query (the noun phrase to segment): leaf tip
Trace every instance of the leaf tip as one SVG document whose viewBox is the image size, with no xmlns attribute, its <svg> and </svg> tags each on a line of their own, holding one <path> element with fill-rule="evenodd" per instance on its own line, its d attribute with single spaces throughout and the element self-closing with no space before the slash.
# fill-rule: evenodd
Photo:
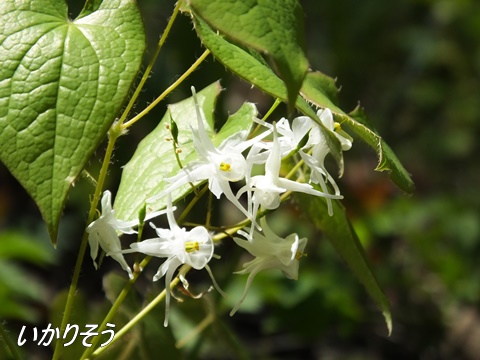
<svg viewBox="0 0 480 360">
<path fill-rule="evenodd" d="M 52 224 L 48 223 L 47 226 L 48 227 L 48 231 L 52 245 L 54 248 L 55 250 L 57 247 L 58 227 L 58 223 L 56 224 Z"/>
<path fill-rule="evenodd" d="M 388 337 L 390 337 L 392 333 L 393 329 L 392 320 L 391 314 L 389 310 L 386 310 L 382 311 L 383 316 L 384 316 L 388 332 Z"/>
</svg>

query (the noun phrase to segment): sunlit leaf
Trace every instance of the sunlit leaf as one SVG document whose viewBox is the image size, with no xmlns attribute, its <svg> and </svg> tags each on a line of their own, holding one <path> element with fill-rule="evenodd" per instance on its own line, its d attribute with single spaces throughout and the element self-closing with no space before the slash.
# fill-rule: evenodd
<svg viewBox="0 0 480 360">
<path fill-rule="evenodd" d="M 181 150 L 179 157 L 183 166 L 199 158 L 193 147 L 193 138 L 191 127 L 197 127 L 197 118 L 193 98 L 191 97 L 178 103 L 170 105 L 166 113 L 157 127 L 141 142 L 132 158 L 124 168 L 119 190 L 116 197 L 114 207 L 119 218 L 126 219 L 134 219 L 147 199 L 162 192 L 165 187 L 170 184 L 164 179 L 176 174 L 180 169 L 174 153 L 172 142 L 164 139 L 171 138 L 171 131 L 165 126 L 170 123 L 170 118 L 174 119 L 178 130 L 178 144 Z M 213 113 L 216 99 L 220 91 L 220 84 L 217 82 L 197 93 L 198 102 L 205 115 L 206 121 L 205 125 L 207 132 L 212 138 L 213 143 L 217 146 L 228 137 L 243 130 L 247 136 L 253 123 L 253 119 L 256 114 L 256 107 L 252 104 L 246 103 L 233 115 L 227 121 L 216 136 L 213 131 L 214 125 Z M 192 187 L 188 184 L 172 192 L 171 196 L 173 201 L 192 191 Z M 159 209 L 166 206 L 166 199 L 157 199 L 159 200 L 148 204 L 153 209 Z"/>
<path fill-rule="evenodd" d="M 0 2 L 0 62 L 2 66 L 0 77 L 0 159 L 28 192 L 36 202 L 48 227 L 52 242 L 56 241 L 59 219 L 69 189 L 100 142 L 118 113 L 140 66 L 145 44 L 143 25 L 136 3 L 132 0 L 105 0 L 93 13 L 74 21 L 69 20 L 66 4 L 61 0 L 19 0 Z"/>
</svg>

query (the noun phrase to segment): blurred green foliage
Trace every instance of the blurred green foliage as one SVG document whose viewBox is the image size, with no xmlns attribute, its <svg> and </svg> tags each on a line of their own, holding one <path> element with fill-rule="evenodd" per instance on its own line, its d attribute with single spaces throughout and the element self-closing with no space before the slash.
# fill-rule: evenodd
<svg viewBox="0 0 480 360">
<path fill-rule="evenodd" d="M 10 231 L 0 233 L 0 319 L 14 319 L 31 322 L 35 322 L 39 320 L 39 314 L 34 305 L 36 303 L 45 304 L 46 299 L 45 294 L 45 289 L 39 281 L 32 277 L 32 273 L 21 267 L 21 263 L 29 263 L 44 267 L 48 264 L 52 264 L 55 254 L 34 238 L 18 231 Z"/>
<path fill-rule="evenodd" d="M 212 293 L 197 302 L 190 299 L 172 306 L 172 324 L 194 312 L 199 322 L 208 316 L 212 306 L 216 309 L 215 322 L 180 351 L 170 348 L 172 358 L 240 358 L 273 359 L 280 358 L 325 359 L 477 359 L 480 351 L 477 339 L 480 333 L 480 193 L 479 189 L 480 169 L 478 162 L 480 123 L 480 3 L 475 0 L 367 0 L 360 2 L 352 0 L 324 1 L 303 0 L 309 56 L 311 66 L 339 79 L 341 108 L 353 109 L 360 100 L 374 124 L 412 175 L 417 189 L 413 196 L 407 197 L 396 190 L 385 175 L 372 172 L 376 164 L 375 154 L 355 141 L 356 149 L 345 154 L 345 175 L 339 184 L 360 239 L 364 245 L 380 282 L 391 302 L 394 321 L 393 335 L 387 339 L 383 321 L 361 286 L 344 265 L 324 237 L 309 227 L 306 219 L 299 219 L 294 207 L 280 214 L 271 226 L 287 235 L 293 231 L 309 238 L 308 257 L 302 260 L 298 282 L 286 280 L 274 271 L 261 274 L 255 279 L 241 312 L 231 318 L 226 314 L 243 289 L 245 277 L 230 274 L 239 268 L 239 256 L 227 240 L 218 250 L 223 259 L 211 266 L 220 285 L 226 284 L 232 299 L 222 300 Z M 182 46 L 177 48 L 178 41 L 168 41 L 150 81 L 150 87 L 136 107 L 141 108 L 165 87 L 202 52 L 188 19 L 180 18 L 172 32 L 182 40 Z M 261 113 L 271 101 L 226 72 L 217 62 L 210 60 L 167 100 L 172 103 L 189 95 L 189 85 L 204 87 L 222 74 L 222 83 L 227 89 L 218 111 L 233 113 L 244 100 L 257 102 Z M 41 222 L 39 215 L 11 177 L 1 168 L 0 209 L 2 230 L 25 226 L 25 219 Z M 108 187 L 114 189 L 118 184 L 121 168 L 131 156 L 138 141 L 156 126 L 164 109 L 160 106 L 142 125 L 132 128 L 130 136 L 120 140 Z M 169 0 L 170 8 L 154 0 L 139 1 L 146 24 L 150 50 L 162 32 L 174 2 Z M 112 267 L 107 257 L 99 273 L 86 261 L 80 289 L 93 302 L 105 298 L 101 279 Z M 162 329 L 163 309 L 159 310 L 144 322 L 140 331 L 178 340 L 189 334 L 196 325 L 180 320 L 184 328 Z M 62 270 L 55 270 L 60 278 L 71 271 L 71 258 L 81 235 L 81 219 L 65 228 L 63 236 L 70 240 L 59 254 Z M 72 193 L 65 212 L 68 218 L 84 219 L 87 186 L 82 181 Z M 10 285 L 6 299 L 20 297 L 38 299 L 38 289 Z M 0 283 L 21 270 L 0 257 L 0 263 L 8 268 L 6 277 L 0 276 Z M 140 304 L 160 288 L 141 288 L 136 295 Z M 204 291 L 209 279 L 201 277 L 191 285 L 195 290 Z M 154 349 L 154 339 L 145 338 L 144 349 Z M 99 162 L 93 159 L 89 165 L 94 174 Z M 22 319 L 27 307 L 13 311 Z"/>
</svg>

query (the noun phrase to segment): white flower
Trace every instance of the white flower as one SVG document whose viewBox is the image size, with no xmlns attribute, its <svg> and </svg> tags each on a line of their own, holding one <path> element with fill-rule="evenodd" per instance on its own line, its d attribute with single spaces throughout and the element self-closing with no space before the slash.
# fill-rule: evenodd
<svg viewBox="0 0 480 360">
<path fill-rule="evenodd" d="M 246 191 L 248 192 L 249 204 L 249 211 L 252 215 L 251 218 L 255 219 L 257 215 L 260 206 L 266 209 L 272 210 L 277 208 L 280 204 L 280 195 L 287 191 L 302 192 L 312 195 L 338 199 L 344 198 L 340 195 L 333 195 L 315 190 L 310 184 L 296 182 L 279 176 L 281 163 L 281 152 L 277 134 L 274 126 L 274 137 L 272 147 L 265 164 L 265 175 L 258 175 L 247 179 L 247 185 L 238 191 L 237 198 Z M 253 199 L 251 193 L 251 192 L 253 192 Z"/>
<path fill-rule="evenodd" d="M 299 239 L 297 234 L 293 233 L 285 238 L 281 238 L 272 231 L 267 224 L 264 217 L 260 221 L 263 230 L 263 234 L 255 230 L 252 238 L 246 233 L 239 231 L 239 233 L 245 236 L 249 240 L 245 240 L 235 237 L 234 240 L 237 244 L 245 249 L 256 258 L 242 265 L 244 269 L 235 274 L 244 274 L 249 273 L 244 292 L 240 300 L 230 313 L 231 317 L 236 312 L 244 300 L 254 278 L 258 272 L 268 269 L 280 269 L 285 275 L 289 279 L 297 280 L 298 276 L 299 260 L 303 254 L 307 240 L 306 238 Z"/>
<path fill-rule="evenodd" d="M 194 147 L 199 157 L 197 161 L 191 162 L 184 167 L 174 176 L 165 180 L 173 183 L 160 194 L 147 200 L 153 201 L 188 183 L 194 183 L 200 181 L 208 180 L 209 188 L 212 193 L 219 199 L 222 194 L 249 218 L 251 216 L 240 203 L 233 193 L 230 186 L 230 182 L 236 182 L 245 178 L 247 170 L 247 163 L 242 153 L 246 149 L 259 140 L 269 134 L 263 134 L 247 141 L 245 139 L 248 134 L 244 131 L 235 134 L 224 140 L 217 149 L 205 131 L 203 117 L 197 99 L 195 90 L 192 86 L 193 97 L 197 116 L 197 129 L 192 127 Z"/>
<path fill-rule="evenodd" d="M 308 141 L 305 147 L 306 148 L 312 147 L 312 151 L 311 155 L 303 151 L 300 151 L 300 155 L 310 169 L 311 169 L 310 182 L 321 185 L 320 186 L 323 192 L 328 192 L 328 188 L 326 184 L 328 182 L 333 186 L 335 195 L 340 195 L 340 191 L 334 179 L 327 171 L 324 164 L 325 158 L 330 151 L 328 144 L 318 125 L 314 125 L 310 131 Z M 352 144 L 351 138 L 347 134 L 342 131 L 340 126 L 338 123 L 334 122 L 332 112 L 327 108 L 316 113 L 327 129 L 335 134 L 341 145 L 341 149 L 344 151 L 351 149 Z M 327 197 L 328 215 L 333 215 L 331 200 Z"/>
<path fill-rule="evenodd" d="M 110 256 L 119 263 L 128 274 L 130 278 L 134 278 L 132 272 L 121 253 L 121 245 L 118 232 L 129 234 L 135 233 L 132 227 L 137 226 L 139 220 L 129 221 L 118 220 L 115 216 L 115 212 L 112 208 L 111 203 L 111 193 L 107 189 L 103 194 L 101 202 L 102 211 L 101 216 L 90 224 L 89 225 L 86 230 L 90 247 L 90 252 L 95 268 L 98 268 L 95 260 L 98 254 L 98 245 Z"/>
<path fill-rule="evenodd" d="M 288 119 L 283 118 L 278 121 L 275 126 L 277 132 L 280 149 L 283 158 L 288 155 L 293 151 L 299 151 L 305 146 L 302 146 L 302 142 L 312 128 L 312 127 L 316 125 L 314 121 L 304 115 L 293 119 L 291 128 Z M 258 146 L 268 150 L 256 156 L 256 163 L 260 163 L 259 159 L 263 157 L 264 162 L 272 148 L 273 142 L 264 142 Z M 272 133 L 274 129 L 274 125 L 265 122 L 258 119 L 256 122 L 268 128 Z"/>
<path fill-rule="evenodd" d="M 199 270 L 205 267 L 212 257 L 214 248 L 213 240 L 207 230 L 201 226 L 196 227 L 189 231 L 184 228 L 180 228 L 175 220 L 170 196 L 168 194 L 167 199 L 167 216 L 170 229 L 166 229 L 156 228 L 151 222 L 151 225 L 156 231 L 158 238 L 148 239 L 141 242 L 130 244 L 131 250 L 124 250 L 123 253 L 137 251 L 152 256 L 168 258 L 159 268 L 152 281 L 156 281 L 165 275 L 166 293 L 166 308 L 164 325 L 168 326 L 168 315 L 171 291 L 169 287 L 176 269 L 183 264 L 189 264 L 193 269 Z"/>
</svg>

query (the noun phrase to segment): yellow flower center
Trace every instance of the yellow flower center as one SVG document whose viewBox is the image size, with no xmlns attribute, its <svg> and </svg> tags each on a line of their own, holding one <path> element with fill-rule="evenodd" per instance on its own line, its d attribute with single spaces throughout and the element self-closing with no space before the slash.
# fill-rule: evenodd
<svg viewBox="0 0 480 360">
<path fill-rule="evenodd" d="M 295 258 L 298 262 L 302 257 L 306 257 L 308 255 L 305 253 L 303 253 L 299 251 L 297 251 L 295 255 Z"/>
<path fill-rule="evenodd" d="M 337 132 L 342 130 L 341 125 L 337 122 L 335 122 L 334 125 L 334 131 L 338 131 Z"/>
<path fill-rule="evenodd" d="M 221 171 L 228 172 L 232 171 L 231 170 L 231 165 L 229 163 L 221 162 L 219 167 Z"/>
<path fill-rule="evenodd" d="M 185 251 L 189 253 L 193 252 L 194 251 L 198 251 L 199 249 L 199 242 L 195 241 L 196 242 L 190 241 L 189 241 L 185 243 Z"/>
</svg>

